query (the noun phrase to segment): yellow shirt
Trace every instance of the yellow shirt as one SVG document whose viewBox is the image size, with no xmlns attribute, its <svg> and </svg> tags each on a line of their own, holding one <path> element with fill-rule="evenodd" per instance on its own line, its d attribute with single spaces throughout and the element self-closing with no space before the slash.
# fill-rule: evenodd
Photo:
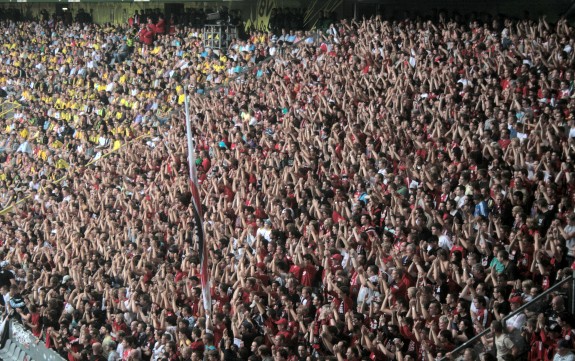
<svg viewBox="0 0 575 361">
<path fill-rule="evenodd" d="M 50 147 L 58 149 L 62 147 L 63 145 L 63 143 L 58 140 L 55 141 L 50 144 Z"/>
<path fill-rule="evenodd" d="M 74 135 L 75 140 L 76 139 L 83 140 L 84 138 L 84 133 L 81 131 L 76 131 Z"/>
<path fill-rule="evenodd" d="M 59 169 L 67 169 L 69 166 L 69 164 L 65 161 L 63 159 L 59 159 L 56 163 L 56 168 Z"/>
<path fill-rule="evenodd" d="M 42 150 L 38 152 L 38 158 L 45 161 L 47 160 L 47 152 L 43 150 Z"/>
<path fill-rule="evenodd" d="M 22 129 L 19 133 L 22 138 L 27 139 L 29 134 L 29 133 L 28 129 L 24 128 L 25 129 Z"/>
<path fill-rule="evenodd" d="M 32 97 L 29 91 L 27 90 L 26 90 L 22 92 L 22 97 L 27 100 L 30 100 Z"/>
<path fill-rule="evenodd" d="M 60 110 L 64 108 L 64 104 L 62 100 L 61 99 L 57 99 L 54 105 L 55 108 L 59 110 Z"/>
</svg>

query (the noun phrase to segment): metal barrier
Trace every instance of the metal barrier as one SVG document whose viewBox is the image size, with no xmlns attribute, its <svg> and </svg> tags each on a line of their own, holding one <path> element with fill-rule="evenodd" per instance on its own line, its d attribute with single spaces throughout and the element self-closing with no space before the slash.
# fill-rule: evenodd
<svg viewBox="0 0 575 361">
<path fill-rule="evenodd" d="M 86 167 L 90 166 L 114 153 L 121 150 L 132 143 L 151 136 L 147 134 L 143 134 L 121 145 L 120 148 L 116 149 L 104 154 L 100 157 L 91 160 L 83 166 Z M 23 198 L 17 202 L 9 205 L 0 211 L 0 217 L 14 210 L 14 207 L 28 200 L 32 195 L 31 191 Z M 75 168 L 70 168 L 70 170 L 63 176 L 58 179 L 51 182 L 51 185 L 58 184 L 67 178 L 72 172 Z M 44 187 L 39 189 L 39 193 L 44 192 Z"/>
<path fill-rule="evenodd" d="M 34 360 L 53 361 L 66 361 L 63 357 L 53 350 L 46 348 L 43 342 L 37 338 L 22 325 L 14 320 L 9 320 L 9 331 L 8 338 L 4 346 L 0 351 L 0 358 L 5 361 L 14 360 L 14 361 L 21 360 L 36 361 Z"/>
<path fill-rule="evenodd" d="M 544 303 L 552 294 L 562 290 L 567 296 L 567 310 L 571 315 L 575 315 L 574 297 L 573 299 L 575 283 L 575 273 L 561 280 L 545 291 L 534 298 L 529 302 L 521 306 L 501 319 L 501 321 L 504 325 L 506 320 L 518 314 L 527 310 L 535 310 L 542 307 L 542 302 Z M 488 345 L 481 344 L 481 338 L 491 333 L 491 329 L 487 328 L 456 348 L 450 353 L 450 357 L 444 357 L 438 360 L 442 361 L 455 360 L 461 359 L 465 350 L 471 348 L 479 352 L 484 352 L 492 350 L 488 349 Z M 550 304 L 549 302 L 544 305 Z M 483 348 L 479 350 L 478 348 Z"/>
<path fill-rule="evenodd" d="M 21 103 L 9 101 L 6 101 L 0 104 L 0 118 L 4 117 L 5 116 L 9 117 L 13 116 L 13 114 L 14 110 L 19 108 L 23 105 L 19 104 Z"/>
</svg>

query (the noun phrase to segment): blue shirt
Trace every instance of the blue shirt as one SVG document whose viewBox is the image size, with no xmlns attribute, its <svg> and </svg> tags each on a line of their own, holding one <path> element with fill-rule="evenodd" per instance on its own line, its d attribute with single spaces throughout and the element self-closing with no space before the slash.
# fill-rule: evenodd
<svg viewBox="0 0 575 361">
<path fill-rule="evenodd" d="M 484 217 L 488 217 L 488 213 L 489 213 L 487 206 L 487 202 L 483 200 L 484 201 L 481 201 L 475 205 L 474 214 L 473 214 L 475 217 L 480 216 Z"/>
</svg>

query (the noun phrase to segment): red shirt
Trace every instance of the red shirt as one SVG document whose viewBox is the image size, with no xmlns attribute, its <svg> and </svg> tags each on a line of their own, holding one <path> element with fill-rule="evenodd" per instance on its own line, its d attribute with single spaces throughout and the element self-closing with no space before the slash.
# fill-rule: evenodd
<svg viewBox="0 0 575 361">
<path fill-rule="evenodd" d="M 395 299 L 402 298 L 407 298 L 407 290 L 411 285 L 411 281 L 408 276 L 404 274 L 399 282 L 391 285 L 390 289 L 395 298 Z"/>
<path fill-rule="evenodd" d="M 119 323 L 115 321 L 114 320 L 112 326 L 113 332 L 117 334 L 120 331 L 124 331 L 125 333 L 128 329 L 128 327 L 126 323 L 122 321 Z"/>
<path fill-rule="evenodd" d="M 312 264 L 307 266 L 302 269 L 300 283 L 305 287 L 311 287 L 314 279 L 316 275 L 317 271 L 316 267 Z"/>
</svg>

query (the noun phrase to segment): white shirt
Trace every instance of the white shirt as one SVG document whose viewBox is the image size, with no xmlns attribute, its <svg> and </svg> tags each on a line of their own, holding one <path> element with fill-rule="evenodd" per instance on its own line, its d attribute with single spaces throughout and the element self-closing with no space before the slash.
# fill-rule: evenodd
<svg viewBox="0 0 575 361">
<path fill-rule="evenodd" d="M 575 255 L 574 251 L 575 243 L 575 236 L 571 238 L 566 240 L 566 246 L 568 249 L 568 255 L 572 257 Z M 575 225 L 570 225 L 568 224 L 564 229 L 565 233 L 568 234 L 575 232 Z"/>
<path fill-rule="evenodd" d="M 18 147 L 17 152 L 28 153 L 32 153 L 32 149 L 28 142 L 29 141 L 25 141 Z"/>
<path fill-rule="evenodd" d="M 124 347 L 122 342 L 119 342 L 117 346 L 116 351 L 118 355 L 123 355 Z"/>
<path fill-rule="evenodd" d="M 553 359 L 553 361 L 575 361 L 575 356 L 570 350 L 567 354 L 562 356 L 557 353 L 555 355 Z"/>
<path fill-rule="evenodd" d="M 521 330 L 524 325 L 525 324 L 527 319 L 525 314 L 521 312 L 506 320 L 506 325 L 508 329 L 511 328 L 514 330 Z"/>
<path fill-rule="evenodd" d="M 157 360 L 163 355 L 165 346 L 158 341 L 155 345 L 153 351 L 152 356 L 152 360 Z"/>
<path fill-rule="evenodd" d="M 272 239 L 270 238 L 271 234 L 271 229 L 262 228 L 258 228 L 258 229 L 256 233 L 257 235 L 261 235 L 262 237 L 268 241 L 269 241 Z"/>
<path fill-rule="evenodd" d="M 360 304 L 364 302 L 367 304 L 371 304 L 372 299 L 373 301 L 375 291 L 367 286 L 362 285 L 358 293 L 357 299 L 357 303 Z M 377 275 L 373 275 L 368 278 L 367 282 L 377 283 L 378 278 Z"/>
<path fill-rule="evenodd" d="M 1 296 L 4 298 L 5 305 L 8 305 L 11 298 L 9 292 L 8 292 L 5 294 Z"/>
<path fill-rule="evenodd" d="M 109 143 L 108 139 L 102 136 L 103 137 L 100 137 L 98 142 L 100 147 L 104 147 L 108 145 Z"/>
<path fill-rule="evenodd" d="M 107 84 L 106 88 L 106 92 L 111 92 L 113 91 L 115 87 L 115 83 L 113 82 L 111 82 Z"/>
<path fill-rule="evenodd" d="M 450 238 L 450 237 L 444 234 L 443 234 L 438 237 L 438 243 L 439 247 L 441 247 L 449 251 L 453 247 L 453 243 Z"/>
</svg>

